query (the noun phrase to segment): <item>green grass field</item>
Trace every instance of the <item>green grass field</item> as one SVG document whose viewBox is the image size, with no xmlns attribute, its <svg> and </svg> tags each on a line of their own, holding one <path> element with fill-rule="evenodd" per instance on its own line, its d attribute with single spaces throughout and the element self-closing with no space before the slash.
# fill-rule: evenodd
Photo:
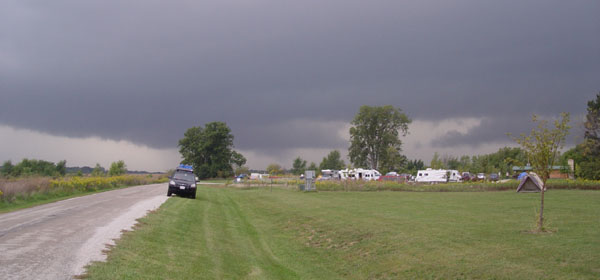
<svg viewBox="0 0 600 280">
<path fill-rule="evenodd" d="M 204 187 L 199 190 L 197 199 L 170 198 L 160 209 L 143 219 L 135 231 L 126 233 L 109 254 L 108 262 L 91 265 L 88 276 L 92 279 L 347 279 L 387 278 L 396 279 L 412 278 L 425 279 L 600 279 L 600 191 L 550 190 L 546 195 L 546 216 L 555 232 L 550 234 L 531 234 L 539 201 L 539 194 L 518 194 L 514 192 L 330 192 L 304 193 L 288 190 L 243 189 Z"/>
</svg>

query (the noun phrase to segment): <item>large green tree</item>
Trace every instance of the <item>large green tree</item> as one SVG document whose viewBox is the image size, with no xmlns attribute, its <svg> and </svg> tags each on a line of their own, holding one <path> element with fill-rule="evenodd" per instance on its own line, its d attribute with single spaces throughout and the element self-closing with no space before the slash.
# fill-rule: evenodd
<svg viewBox="0 0 600 280">
<path fill-rule="evenodd" d="M 350 129 L 350 141 L 349 156 L 352 163 L 358 167 L 368 167 L 374 169 L 378 169 L 382 163 L 389 161 L 388 157 L 397 157 L 401 150 L 402 143 L 400 139 L 400 135 L 405 136 L 408 132 L 408 125 L 412 121 L 401 110 L 390 105 L 382 106 L 367 106 L 365 105 L 360 107 L 359 111 L 352 122 L 352 126 Z"/>
<path fill-rule="evenodd" d="M 344 168 L 345 166 L 345 162 L 341 159 L 341 155 L 339 151 L 337 150 L 332 150 L 327 156 L 323 158 L 319 166 L 320 170 L 328 169 L 335 170 L 340 170 Z"/>
<path fill-rule="evenodd" d="M 586 120 L 584 124 L 585 129 L 584 142 L 582 146 L 583 160 L 578 163 L 580 171 L 579 172 L 584 178 L 597 180 L 600 179 L 600 92 L 594 100 L 589 101 L 587 111 Z"/>
<path fill-rule="evenodd" d="M 530 135 L 522 134 L 514 139 L 522 148 L 526 155 L 528 160 L 532 167 L 533 171 L 541 177 L 542 183 L 540 211 L 537 226 L 537 231 L 545 231 L 544 224 L 544 197 L 546 186 L 546 182 L 550 175 L 551 169 L 557 157 L 560 150 L 564 145 L 566 137 L 570 128 L 569 123 L 569 113 L 562 113 L 559 119 L 555 120 L 553 128 L 548 128 L 548 121 L 544 120 L 540 120 L 537 116 L 533 115 L 533 122 L 538 124 L 532 130 Z"/>
<path fill-rule="evenodd" d="M 600 94 L 598 94 L 594 100 L 588 101 L 587 106 L 588 104 L 586 119 L 584 123 L 584 127 L 585 131 L 583 143 L 577 145 L 564 153 L 561 158 L 561 165 L 566 166 L 568 165 L 568 159 L 573 159 L 575 163 L 575 176 L 579 178 L 598 180 L 600 179 Z"/>
<path fill-rule="evenodd" d="M 600 153 L 600 93 L 597 95 L 595 100 L 588 101 L 588 106 L 587 111 L 586 120 L 584 124 L 585 128 L 585 134 L 584 136 L 586 141 L 591 143 L 586 143 L 592 151 L 589 152 Z"/>
<path fill-rule="evenodd" d="M 235 151 L 232 151 L 231 162 L 235 167 L 234 169 L 240 168 L 243 167 L 247 160 L 246 159 L 243 155 Z"/>
<path fill-rule="evenodd" d="M 108 172 L 109 177 L 110 176 L 116 176 L 125 174 L 127 172 L 127 168 L 125 162 L 122 160 L 120 160 L 116 162 L 112 162 Z"/>
<path fill-rule="evenodd" d="M 184 137 L 178 141 L 179 150 L 183 158 L 182 163 L 192 165 L 197 176 L 202 179 L 232 176 L 234 166 L 243 166 L 246 161 L 245 157 L 239 153 L 233 150 L 233 136 L 229 127 L 223 122 L 211 122 L 202 127 L 194 127 L 190 128 L 184 133 Z"/>
</svg>

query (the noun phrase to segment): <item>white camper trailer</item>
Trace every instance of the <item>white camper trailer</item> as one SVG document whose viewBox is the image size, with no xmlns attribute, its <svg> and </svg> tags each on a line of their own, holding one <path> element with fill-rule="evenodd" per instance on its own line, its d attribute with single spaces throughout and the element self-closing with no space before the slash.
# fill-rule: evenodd
<svg viewBox="0 0 600 280">
<path fill-rule="evenodd" d="M 449 170 L 439 169 L 435 170 L 430 168 L 425 169 L 427 170 L 419 170 L 415 179 L 415 182 L 439 183 L 450 182 L 461 182 L 461 176 L 457 170 Z"/>
<path fill-rule="evenodd" d="M 356 169 L 346 169 L 338 171 L 338 178 L 342 180 L 350 179 L 351 180 L 378 180 L 381 175 L 381 173 L 376 170 L 372 169 L 366 169 L 358 168 Z"/>
<path fill-rule="evenodd" d="M 381 173 L 376 170 L 372 169 L 366 169 L 358 168 L 354 170 L 355 178 L 356 179 L 360 180 L 360 179 L 368 181 L 374 180 L 378 180 L 381 175 Z"/>
<path fill-rule="evenodd" d="M 349 175 L 350 171 L 349 169 L 343 169 L 338 172 L 338 177 L 340 180 L 344 180 L 349 179 Z"/>
<path fill-rule="evenodd" d="M 448 182 L 460 182 L 462 181 L 462 177 L 459 171 L 455 170 L 445 170 L 449 173 L 446 173 L 449 175 Z"/>
<path fill-rule="evenodd" d="M 252 180 L 260 180 L 267 179 L 269 175 L 267 174 L 255 173 L 251 173 L 250 178 Z"/>
</svg>

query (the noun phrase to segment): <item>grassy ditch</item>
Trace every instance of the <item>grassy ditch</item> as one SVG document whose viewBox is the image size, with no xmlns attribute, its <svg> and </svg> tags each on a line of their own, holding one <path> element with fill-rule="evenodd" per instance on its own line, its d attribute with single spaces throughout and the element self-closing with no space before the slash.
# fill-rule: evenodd
<svg viewBox="0 0 600 280">
<path fill-rule="evenodd" d="M 308 193 L 277 189 L 272 192 L 258 188 L 243 189 L 209 187 L 199 190 L 197 200 L 170 198 L 159 210 L 140 220 L 140 224 L 134 232 L 125 233 L 108 254 L 108 262 L 95 263 L 89 268 L 87 277 L 93 279 L 404 279 L 600 279 L 600 203 L 600 191 L 556 190 L 547 192 L 545 213 L 550 224 L 556 231 L 550 234 L 531 234 L 527 232 L 535 225 L 535 214 L 539 201 L 538 194 L 519 194 L 512 192 L 330 192 Z"/>
<path fill-rule="evenodd" d="M 168 180 L 164 176 L 154 175 L 121 175 L 123 176 L 103 177 L 65 177 L 56 179 L 49 177 L 19 178 L 15 179 L 0 179 L 0 212 L 5 212 L 50 202 L 81 195 L 95 192 L 130 186 L 165 182 Z"/>
</svg>

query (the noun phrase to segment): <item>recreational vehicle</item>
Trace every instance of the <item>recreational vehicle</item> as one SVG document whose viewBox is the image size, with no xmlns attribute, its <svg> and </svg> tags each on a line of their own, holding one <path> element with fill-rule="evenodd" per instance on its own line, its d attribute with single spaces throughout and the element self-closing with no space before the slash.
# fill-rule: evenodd
<svg viewBox="0 0 600 280">
<path fill-rule="evenodd" d="M 457 170 L 449 170 L 439 169 L 435 170 L 435 169 L 428 168 L 425 170 L 419 170 L 416 177 L 415 182 L 439 183 L 446 182 L 461 182 L 461 176 Z"/>
<path fill-rule="evenodd" d="M 342 180 L 346 179 L 355 180 L 365 180 L 369 181 L 374 180 L 378 180 L 382 174 L 376 170 L 372 169 L 366 169 L 358 168 L 356 169 L 346 169 L 338 171 L 338 178 L 342 179 Z"/>
<path fill-rule="evenodd" d="M 335 180 L 340 179 L 339 173 L 340 172 L 336 170 L 324 169 L 325 170 L 321 170 L 321 178 L 320 176 L 319 180 Z"/>
<path fill-rule="evenodd" d="M 372 169 L 365 169 L 357 168 L 359 169 L 355 169 L 355 175 L 356 179 L 360 179 L 368 181 L 374 180 L 378 180 L 380 178 L 381 174 L 381 173 L 376 170 Z"/>
<path fill-rule="evenodd" d="M 270 174 L 253 173 L 251 173 L 250 178 L 252 180 L 258 180 L 267 179 L 269 175 Z"/>
<path fill-rule="evenodd" d="M 349 176 L 350 170 L 348 169 L 344 169 L 339 171 L 338 172 L 338 178 L 341 180 L 345 180 L 350 179 Z"/>
</svg>

